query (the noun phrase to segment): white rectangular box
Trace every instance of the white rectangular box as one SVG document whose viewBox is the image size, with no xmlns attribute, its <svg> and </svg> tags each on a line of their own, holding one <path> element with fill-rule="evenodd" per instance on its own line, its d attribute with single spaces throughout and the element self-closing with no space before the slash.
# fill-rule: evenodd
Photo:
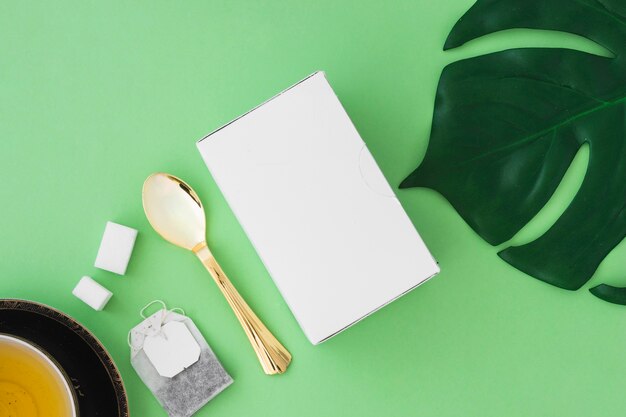
<svg viewBox="0 0 626 417">
<path fill-rule="evenodd" d="M 198 142 L 198 148 L 213 177 L 309 340 L 314 344 L 320 343 L 402 295 L 439 272 L 438 267 L 346 113 L 322 72 L 317 72 L 256 108 L 210 134 Z"/>
</svg>

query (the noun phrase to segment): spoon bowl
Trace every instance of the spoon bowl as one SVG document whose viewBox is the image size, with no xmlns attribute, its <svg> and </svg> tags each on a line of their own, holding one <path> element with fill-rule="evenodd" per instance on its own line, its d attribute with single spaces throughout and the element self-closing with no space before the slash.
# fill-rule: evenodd
<svg viewBox="0 0 626 417">
<path fill-rule="evenodd" d="M 156 173 L 149 176 L 144 183 L 142 192 L 144 210 L 151 225 L 164 239 L 178 246 L 191 250 L 197 245 L 205 241 L 205 216 L 202 204 L 195 192 L 180 179 L 172 175 L 164 173 Z"/>
</svg>

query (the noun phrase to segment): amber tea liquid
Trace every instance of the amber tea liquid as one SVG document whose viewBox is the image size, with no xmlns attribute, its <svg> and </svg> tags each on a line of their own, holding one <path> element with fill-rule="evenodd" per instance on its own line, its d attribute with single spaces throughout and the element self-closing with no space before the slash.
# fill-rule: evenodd
<svg viewBox="0 0 626 417">
<path fill-rule="evenodd" d="M 75 417 L 76 415 L 73 395 L 63 374 L 51 359 L 46 354 L 27 342 L 11 336 L 0 334 L 0 417 Z"/>
</svg>

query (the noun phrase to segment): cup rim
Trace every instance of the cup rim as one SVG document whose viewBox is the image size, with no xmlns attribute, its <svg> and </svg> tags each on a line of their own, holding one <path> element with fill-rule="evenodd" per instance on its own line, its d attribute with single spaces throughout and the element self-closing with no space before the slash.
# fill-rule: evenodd
<svg viewBox="0 0 626 417">
<path fill-rule="evenodd" d="M 10 342 L 15 342 L 25 347 L 35 353 L 47 363 L 56 373 L 60 378 L 70 399 L 71 409 L 71 417 L 79 417 L 78 407 L 76 394 L 70 381 L 70 379 L 61 366 L 46 350 L 34 343 L 22 337 L 0 332 L 0 341 L 7 340 Z"/>
</svg>

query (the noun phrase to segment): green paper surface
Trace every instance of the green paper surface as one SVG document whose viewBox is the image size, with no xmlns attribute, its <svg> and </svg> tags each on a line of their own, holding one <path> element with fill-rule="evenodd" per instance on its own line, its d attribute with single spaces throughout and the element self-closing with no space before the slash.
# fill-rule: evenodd
<svg viewBox="0 0 626 417">
<path fill-rule="evenodd" d="M 316 70 L 323 70 L 390 183 L 398 184 L 424 154 L 428 142 L 436 87 L 442 68 L 452 61 L 513 47 L 565 47 L 597 52 L 598 46 L 571 34 L 516 30 L 493 34 L 449 52 L 441 51 L 447 35 L 460 16 L 473 4 L 469 0 L 376 2 L 323 0 L 314 2 L 0 2 L 0 166 L 4 177 L 0 184 L 0 297 L 20 297 L 47 303 L 75 317 L 93 331 L 112 353 L 125 379 L 133 416 L 166 416 L 130 366 L 126 333 L 141 320 L 138 311 L 152 299 L 164 299 L 170 307 L 184 307 L 236 382 L 200 411 L 199 416 L 512 416 L 621 416 L 626 409 L 626 309 L 591 297 L 587 291 L 568 292 L 528 277 L 497 258 L 498 249 L 481 240 L 439 194 L 426 189 L 398 190 L 398 196 L 443 270 L 439 276 L 324 344 L 312 347 L 304 336 L 210 176 L 195 147 L 196 140 Z M 144 178 L 153 171 L 168 171 L 186 180 L 196 189 L 207 207 L 208 241 L 226 272 L 260 317 L 292 353 L 294 360 L 285 376 L 265 377 L 233 314 L 201 264 L 192 255 L 165 242 L 152 231 L 142 212 L 140 193 Z M 122 277 L 92 267 L 107 219 L 137 228 L 140 232 L 126 276 Z M 537 238 L 558 218 L 578 190 L 586 165 L 586 153 L 579 153 L 546 207 L 509 243 L 519 245 Z M 70 294 L 81 275 L 90 275 L 115 293 L 105 310 L 97 313 Z M 623 287 L 626 246 L 623 242 L 605 259 L 585 289 L 604 283 Z"/>
</svg>

